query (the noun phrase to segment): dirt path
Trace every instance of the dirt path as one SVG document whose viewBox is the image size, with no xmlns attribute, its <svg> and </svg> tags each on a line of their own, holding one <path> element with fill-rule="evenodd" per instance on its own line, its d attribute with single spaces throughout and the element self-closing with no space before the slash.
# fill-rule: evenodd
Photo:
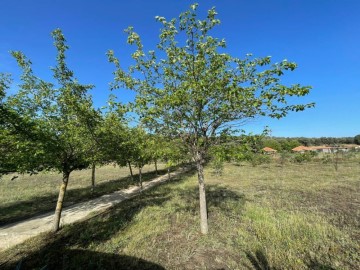
<svg viewBox="0 0 360 270">
<path fill-rule="evenodd" d="M 50 231 L 53 225 L 53 219 L 54 211 L 40 215 L 15 223 L 5 225 L 0 227 L 0 250 L 4 250 L 22 242 L 27 239 L 43 232 Z M 62 212 L 61 225 L 69 224 L 82 219 L 89 215 L 90 213 L 104 210 L 129 198 L 136 195 L 140 192 L 140 187 L 134 186 L 127 189 L 121 190 L 84 202 L 78 203 L 68 207 L 64 208 Z M 169 179 L 167 174 L 143 183 L 143 190 L 147 190 Z M 183 170 L 179 170 L 171 173 L 171 177 L 173 177 L 190 170 L 190 168 Z"/>
</svg>

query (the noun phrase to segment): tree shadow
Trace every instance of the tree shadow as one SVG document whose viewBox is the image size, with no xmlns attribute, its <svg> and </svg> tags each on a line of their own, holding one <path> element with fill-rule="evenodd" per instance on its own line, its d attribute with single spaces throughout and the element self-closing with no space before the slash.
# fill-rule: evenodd
<svg viewBox="0 0 360 270">
<path fill-rule="evenodd" d="M 4 206 L 0 206 L 0 227 L 10 223 L 16 222 L 52 211 L 54 211 L 58 194 L 54 193 L 52 194 L 46 194 L 39 196 L 37 196 L 25 201 L 20 201 Z M 124 189 L 137 184 L 137 174 L 134 174 L 134 181 L 129 176 L 111 180 L 104 183 L 99 183 L 95 188 L 94 192 L 91 192 L 91 186 L 80 188 L 67 190 L 65 197 L 64 207 L 67 207 L 77 203 L 86 201 L 110 193 L 123 189 Z M 151 171 L 151 172 L 142 173 L 143 181 L 148 181 L 156 177 L 156 172 Z M 168 172 L 165 170 L 158 170 L 160 176 Z"/>
<path fill-rule="evenodd" d="M 315 259 L 310 259 L 310 260 L 307 265 L 309 269 L 316 270 L 334 270 L 337 268 L 334 268 L 331 266 L 327 264 L 324 264 L 320 262 Z"/>
<path fill-rule="evenodd" d="M 276 270 L 279 268 L 273 267 L 271 266 L 264 252 L 260 250 L 256 250 L 254 255 L 250 252 L 246 252 L 246 256 L 250 262 L 252 267 L 247 266 L 248 269 L 263 270 Z"/>
<path fill-rule="evenodd" d="M 249 269 L 262 270 L 276 270 L 283 269 L 283 267 L 278 268 L 271 265 L 265 253 L 261 250 L 256 250 L 254 255 L 250 252 L 246 252 L 246 256 L 250 262 L 251 266 L 247 265 L 245 266 Z M 305 265 L 309 268 L 307 269 L 316 270 L 334 270 L 336 269 L 331 266 L 326 264 L 321 263 L 314 259 L 310 259 L 310 261 Z"/>
<path fill-rule="evenodd" d="M 184 174 L 178 176 L 174 179 L 156 188 L 144 191 L 139 194 L 87 219 L 64 227 L 57 233 L 45 233 L 38 237 L 24 242 L 23 244 L 17 246 L 11 251 L 1 254 L 5 262 L 0 262 L 0 269 L 14 269 L 21 261 L 22 269 L 41 269 L 45 266 L 48 267 L 42 269 L 165 269 L 160 266 L 145 261 L 140 259 L 124 255 L 99 253 L 90 251 L 91 247 L 109 240 L 116 234 L 127 228 L 137 214 L 146 207 L 151 206 L 160 206 L 170 199 L 171 185 L 184 179 L 183 175 L 189 175 L 194 172 L 184 172 Z"/>
<path fill-rule="evenodd" d="M 246 201 L 245 195 L 233 191 L 228 188 L 218 185 L 206 185 L 206 197 L 208 213 L 208 217 L 211 218 L 212 216 L 220 211 L 228 216 L 239 215 L 243 209 Z M 177 205 L 177 211 L 184 211 L 193 213 L 197 214 L 198 210 L 199 198 L 199 192 L 198 187 L 188 188 L 188 189 L 179 191 L 179 195 L 184 202 L 182 205 Z M 233 209 L 236 208 L 236 211 Z"/>
<path fill-rule="evenodd" d="M 59 259 L 51 259 L 45 264 L 39 264 L 35 263 L 34 258 L 29 258 L 25 261 L 21 262 L 16 265 L 16 269 L 22 270 L 29 269 L 35 269 L 39 268 L 44 270 L 71 269 L 78 270 L 84 269 L 88 270 L 97 269 L 112 269 L 116 270 L 121 269 L 158 270 L 165 270 L 165 268 L 157 264 L 136 257 L 110 253 L 105 253 L 86 250 L 78 249 L 63 249 L 61 248 L 51 255 Z M 13 267 L 8 269 L 14 269 Z"/>
</svg>

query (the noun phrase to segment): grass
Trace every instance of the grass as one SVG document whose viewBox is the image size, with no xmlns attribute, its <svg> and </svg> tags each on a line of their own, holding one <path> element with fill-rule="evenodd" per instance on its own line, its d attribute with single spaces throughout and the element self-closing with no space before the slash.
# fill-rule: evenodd
<svg viewBox="0 0 360 270">
<path fill-rule="evenodd" d="M 222 269 L 359 269 L 360 261 L 359 252 L 360 236 L 359 232 L 360 164 L 356 162 L 341 163 L 337 172 L 331 164 L 314 163 L 298 164 L 288 164 L 282 167 L 274 163 L 255 167 L 245 164 L 226 164 L 223 176 L 216 176 L 209 167 L 205 171 L 209 217 L 210 234 L 204 236 L 199 233 L 198 195 L 196 173 L 190 173 L 124 202 L 115 207 L 88 220 L 67 226 L 56 234 L 43 234 L 0 254 L 0 268 L 13 269 L 21 262 L 23 269 Z"/>
<path fill-rule="evenodd" d="M 42 213 L 54 210 L 62 177 L 61 174 L 53 172 L 35 174 L 31 176 L 27 174 L 21 175 L 7 175 L 0 179 L 0 225 L 16 221 Z M 128 168 L 115 166 L 111 165 L 107 165 L 96 169 L 96 186 L 93 194 L 91 191 L 91 169 L 71 172 L 65 200 L 65 206 L 84 201 L 137 184 L 130 178 Z M 154 166 L 147 165 L 143 168 L 144 178 L 145 181 L 155 177 Z M 161 163 L 158 168 L 163 169 L 164 167 Z M 13 176 L 18 176 L 17 178 L 12 180 Z M 137 176 L 133 179 L 137 182 Z M 136 170 L 133 170 L 136 174 Z"/>
</svg>

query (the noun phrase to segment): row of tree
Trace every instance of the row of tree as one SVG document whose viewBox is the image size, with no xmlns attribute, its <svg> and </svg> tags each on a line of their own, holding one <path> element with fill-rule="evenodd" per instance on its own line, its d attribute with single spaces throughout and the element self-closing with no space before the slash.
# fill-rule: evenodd
<svg viewBox="0 0 360 270">
<path fill-rule="evenodd" d="M 210 36 L 211 29 L 220 24 L 215 8 L 209 10 L 205 19 L 197 18 L 198 5 L 194 4 L 177 19 L 170 20 L 157 16 L 156 20 L 162 25 L 156 50 L 145 51 L 139 35 L 130 27 L 126 30 L 128 37 L 127 42 L 136 47 L 131 57 L 135 63 L 125 70 L 113 51 L 107 51 L 108 58 L 115 68 L 112 90 L 126 88 L 136 92 L 135 101 L 125 106 L 113 101 L 106 111 L 96 109 L 88 92 L 93 86 L 79 83 L 66 63 L 65 53 L 68 48 L 61 30 L 55 30 L 52 34 L 57 52 L 57 65 L 53 68 L 54 82 L 47 82 L 35 76 L 31 67 L 31 62 L 20 52 L 12 52 L 22 70 L 21 83 L 16 95 L 6 96 L 5 91 L 11 86 L 11 78 L 3 73 L 0 78 L 1 120 L 0 149 L 1 173 L 47 170 L 57 170 L 64 174 L 56 209 L 54 230 L 58 229 L 63 200 L 71 171 L 101 163 L 115 162 L 120 165 L 135 164 L 139 169 L 151 159 L 173 160 L 177 153 L 188 153 L 196 165 L 198 176 L 201 226 L 201 232 L 207 234 L 208 228 L 204 172 L 204 165 L 212 148 L 222 143 L 229 144 L 228 138 L 239 126 L 259 116 L 283 118 L 291 111 L 301 111 L 315 104 L 288 104 L 288 97 L 300 97 L 309 93 L 311 87 L 297 84 L 289 86 L 283 85 L 280 80 L 286 71 L 295 71 L 297 64 L 286 60 L 273 64 L 270 56 L 255 58 L 249 53 L 242 60 L 225 53 L 226 41 Z M 139 127 L 130 128 L 125 116 L 128 111 L 136 113 L 139 119 Z M 243 140 L 243 147 L 249 147 L 250 153 L 257 143 L 257 137 L 247 146 Z"/>
<path fill-rule="evenodd" d="M 52 69 L 54 76 L 54 82 L 47 82 L 35 76 L 32 70 L 31 63 L 21 52 L 11 52 L 22 70 L 21 83 L 16 94 L 9 96 L 5 95 L 6 90 L 10 88 L 11 79 L 9 75 L 2 74 L 0 79 L 1 107 L 1 116 L 0 147 L 1 152 L 0 175 L 13 172 L 36 172 L 44 170 L 56 170 L 62 173 L 63 177 L 55 212 L 54 231 L 58 230 L 64 198 L 71 172 L 91 166 L 93 170 L 92 185 L 95 186 L 95 166 L 99 164 L 115 163 L 121 166 L 129 166 L 132 175 L 131 164 L 139 169 L 139 183 L 142 187 L 141 168 L 152 161 L 156 162 L 160 158 L 169 162 L 181 159 L 179 151 L 173 149 L 181 149 L 178 140 L 168 140 L 158 136 L 150 135 L 141 127 L 130 128 L 125 117 L 126 110 L 124 106 L 114 106 L 114 103 L 103 112 L 94 108 L 93 103 L 88 91 L 93 86 L 80 84 L 66 64 L 65 53 L 67 49 L 64 36 L 60 30 L 55 30 L 52 34 L 57 51 L 57 65 Z"/>
</svg>

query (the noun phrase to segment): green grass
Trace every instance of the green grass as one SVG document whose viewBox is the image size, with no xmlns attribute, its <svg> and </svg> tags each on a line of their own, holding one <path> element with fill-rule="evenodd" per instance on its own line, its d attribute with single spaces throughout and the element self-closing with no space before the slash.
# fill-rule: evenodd
<svg viewBox="0 0 360 270">
<path fill-rule="evenodd" d="M 7 175 L 0 179 L 0 225 L 20 220 L 45 212 L 54 210 L 62 177 L 61 174 L 53 172 L 47 172 L 30 176 L 29 174 L 17 175 L 18 178 L 11 180 L 15 175 Z M 96 169 L 96 185 L 94 193 L 91 192 L 91 169 L 71 172 L 65 200 L 65 206 L 69 205 L 103 195 L 117 190 L 126 188 L 137 183 L 130 179 L 128 167 L 119 168 L 118 166 L 108 165 Z M 143 167 L 144 181 L 155 177 L 154 168 L 153 164 Z M 158 169 L 163 169 L 164 165 L 160 164 Z M 136 169 L 132 168 L 135 175 L 137 173 Z M 137 181 L 137 176 L 135 176 L 135 181 Z"/>
<path fill-rule="evenodd" d="M 190 173 L 169 183 L 157 187 L 142 194 L 88 220 L 65 227 L 57 234 L 44 234 L 0 254 L 0 268 L 13 269 L 21 260 L 23 269 L 38 269 L 45 266 L 49 269 L 269 269 L 359 269 L 360 261 L 359 252 L 360 236 L 359 232 L 360 164 L 353 162 L 340 164 L 338 172 L 331 164 L 311 163 L 299 165 L 291 164 L 281 167 L 274 163 L 255 167 L 245 164 L 240 165 L 226 164 L 223 176 L 216 176 L 209 167 L 205 172 L 209 217 L 209 234 L 204 236 L 199 233 L 198 194 L 196 174 Z"/>
</svg>

